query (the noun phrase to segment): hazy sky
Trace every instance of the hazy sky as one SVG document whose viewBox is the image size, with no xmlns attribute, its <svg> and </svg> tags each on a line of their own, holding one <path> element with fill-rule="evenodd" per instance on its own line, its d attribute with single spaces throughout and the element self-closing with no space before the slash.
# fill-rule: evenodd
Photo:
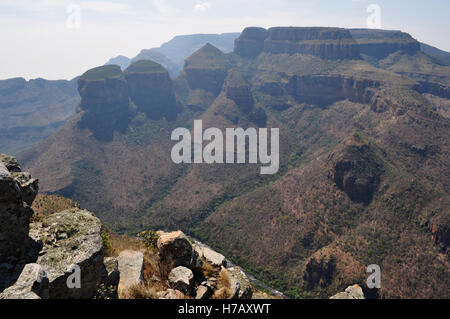
<svg viewBox="0 0 450 319">
<path fill-rule="evenodd" d="M 0 79 L 15 77 L 58 79 L 70 79 L 93 67 L 104 64 L 108 59 L 119 54 L 134 57 L 141 49 L 159 46 L 176 35 L 199 33 L 217 33 L 242 31 L 245 26 L 330 26 L 362 28 L 367 27 L 367 19 L 370 14 L 366 11 L 370 4 L 377 4 L 381 10 L 381 28 L 386 29 L 395 29 L 407 32 L 417 39 L 450 52 L 450 0 L 272 0 L 133 0 L 123 1 L 107 0 L 0 0 Z M 80 25 L 77 29 L 77 9 L 80 8 Z"/>
</svg>

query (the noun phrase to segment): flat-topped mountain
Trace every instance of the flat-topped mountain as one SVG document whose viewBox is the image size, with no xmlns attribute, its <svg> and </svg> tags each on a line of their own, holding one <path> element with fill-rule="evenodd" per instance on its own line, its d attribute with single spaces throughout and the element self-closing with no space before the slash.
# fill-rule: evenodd
<svg viewBox="0 0 450 319">
<path fill-rule="evenodd" d="M 420 51 L 420 43 L 408 34 L 400 31 L 379 30 L 365 29 L 349 29 L 351 36 L 357 41 L 359 48 L 361 54 L 378 59 L 386 58 L 389 55 L 395 52 L 400 51 L 410 54 L 413 54 Z"/>
<path fill-rule="evenodd" d="M 372 54 L 360 54 L 358 45 L 349 30 L 334 28 L 246 28 L 236 41 L 234 52 L 226 53 L 210 44 L 204 46 L 186 60 L 183 72 L 171 84 L 179 108 L 175 119 L 148 116 L 147 110 L 153 109 L 151 96 L 159 94 L 168 98 L 171 93 L 167 72 L 155 63 L 136 64 L 122 73 L 119 67 L 96 70 L 82 81 L 82 112 L 72 118 L 60 131 L 23 155 L 24 166 L 40 179 L 41 190 L 68 196 L 96 213 L 110 227 L 117 231 L 135 233 L 144 229 L 183 230 L 228 256 L 258 278 L 293 297 L 329 297 L 356 283 L 372 296 L 414 298 L 447 296 L 449 283 L 448 245 L 449 223 L 447 208 L 450 204 L 447 184 L 450 177 L 448 162 L 449 139 L 448 96 L 450 70 L 419 51 L 410 51 L 401 44 L 388 46 L 387 57 L 378 58 L 378 49 Z M 193 130 L 193 120 L 202 120 L 204 128 L 260 127 L 280 128 L 280 168 L 276 175 L 262 176 L 256 164 L 174 164 L 169 156 L 174 143 L 170 138 L 173 128 L 184 127 Z M 97 138 L 95 132 L 100 126 L 80 126 L 81 114 L 91 109 L 112 116 L 115 111 L 127 109 L 126 98 L 131 111 L 122 130 L 110 124 L 113 134 L 106 140 Z M 366 266 L 377 263 L 382 269 L 382 288 L 376 291 L 366 289 Z M 397 34 L 386 42 L 394 43 L 399 38 L 411 43 L 408 35 Z M 390 33 L 375 32 L 376 37 L 389 37 Z M 96 101 L 104 100 L 102 107 L 88 101 Z M 361 39 L 368 39 L 367 31 L 361 32 Z M 115 99 L 121 103 L 107 104 Z"/>
<path fill-rule="evenodd" d="M 277 54 L 284 53 L 291 54 L 298 53 L 312 55 L 327 59 L 359 59 L 359 49 L 357 44 L 352 37 L 349 31 L 345 29 L 336 28 L 314 27 L 274 27 L 267 30 L 260 28 L 248 28 L 243 31 L 239 38 L 235 40 L 236 49 L 236 53 L 251 57 L 257 55 L 262 52 Z"/>
</svg>

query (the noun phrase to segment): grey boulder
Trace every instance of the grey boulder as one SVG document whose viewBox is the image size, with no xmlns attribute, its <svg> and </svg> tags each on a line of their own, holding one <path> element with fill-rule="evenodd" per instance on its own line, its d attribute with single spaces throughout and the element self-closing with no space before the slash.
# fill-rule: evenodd
<svg viewBox="0 0 450 319">
<path fill-rule="evenodd" d="M 179 266 L 171 270 L 168 277 L 169 282 L 172 287 L 181 291 L 186 294 L 190 294 L 192 290 L 194 278 L 193 272 L 188 268 L 181 266 Z"/>
<path fill-rule="evenodd" d="M 341 292 L 329 298 L 332 299 L 365 299 L 364 294 L 362 289 L 359 285 L 355 284 L 355 285 L 347 287 L 344 292 Z"/>
<path fill-rule="evenodd" d="M 128 289 L 132 286 L 137 285 L 143 282 L 144 258 L 143 253 L 141 252 L 130 250 L 125 250 L 120 253 L 118 259 L 118 266 L 120 274 L 119 288 L 119 293 Z"/>
<path fill-rule="evenodd" d="M 0 295 L 0 299 L 47 299 L 49 296 L 49 280 L 45 271 L 42 266 L 33 263 L 25 265 L 18 279 L 14 285 L 10 287 L 3 291 Z"/>
<path fill-rule="evenodd" d="M 249 279 L 240 267 L 235 266 L 227 269 L 230 275 L 231 283 L 232 299 L 251 299 L 253 294 L 253 290 Z"/>
<path fill-rule="evenodd" d="M 103 261 L 104 255 L 101 234 L 101 221 L 88 211 L 77 209 L 71 209 L 44 217 L 40 222 L 30 224 L 30 236 L 36 241 L 41 243 L 42 247 L 38 254 L 37 264 L 41 265 L 47 273 L 49 280 L 49 298 L 54 299 L 83 299 L 92 298 L 96 293 L 98 285 L 101 281 L 104 268 Z"/>
</svg>

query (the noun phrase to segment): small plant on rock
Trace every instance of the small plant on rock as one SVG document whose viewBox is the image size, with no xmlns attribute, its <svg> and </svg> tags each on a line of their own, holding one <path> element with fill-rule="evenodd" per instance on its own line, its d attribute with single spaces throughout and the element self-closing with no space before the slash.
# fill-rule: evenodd
<svg viewBox="0 0 450 319">
<path fill-rule="evenodd" d="M 141 232 L 137 235 L 143 242 L 146 247 L 147 248 L 154 251 L 155 250 L 157 249 L 157 242 L 159 237 L 158 233 L 152 230 L 147 230 L 149 231 L 145 231 Z"/>
</svg>

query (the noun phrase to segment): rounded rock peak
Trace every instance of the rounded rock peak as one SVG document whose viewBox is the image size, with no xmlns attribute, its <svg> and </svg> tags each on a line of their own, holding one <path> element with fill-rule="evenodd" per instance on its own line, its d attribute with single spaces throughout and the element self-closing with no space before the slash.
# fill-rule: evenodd
<svg viewBox="0 0 450 319">
<path fill-rule="evenodd" d="M 145 59 L 146 60 L 139 60 L 131 64 L 124 72 L 125 74 L 130 73 L 164 73 L 168 72 L 162 65 L 154 61 Z"/>
<path fill-rule="evenodd" d="M 247 27 L 242 31 L 241 36 L 248 39 L 263 40 L 267 37 L 268 32 L 265 28 L 259 27 Z"/>
<path fill-rule="evenodd" d="M 118 78 L 122 77 L 122 72 L 120 66 L 116 65 L 103 65 L 105 66 L 101 66 L 93 68 L 87 71 L 82 75 L 81 74 L 80 80 L 100 80 L 108 78 Z"/>
</svg>

